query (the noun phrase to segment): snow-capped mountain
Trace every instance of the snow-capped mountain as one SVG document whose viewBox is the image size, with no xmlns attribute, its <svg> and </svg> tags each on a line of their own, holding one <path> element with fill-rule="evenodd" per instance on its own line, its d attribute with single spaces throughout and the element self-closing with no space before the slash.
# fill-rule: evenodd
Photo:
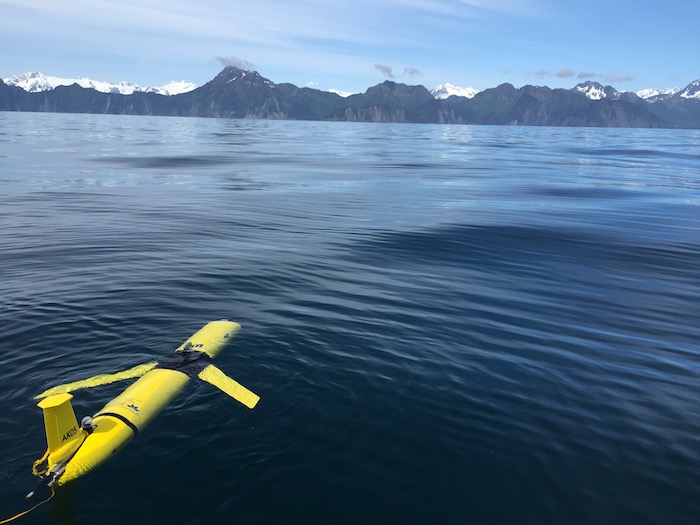
<svg viewBox="0 0 700 525">
<path fill-rule="evenodd" d="M 700 100 L 700 80 L 696 80 L 688 85 L 679 95 L 681 98 L 688 99 L 693 99 Z"/>
<path fill-rule="evenodd" d="M 59 86 L 67 86 L 76 84 L 84 88 L 91 88 L 103 93 L 110 93 L 128 95 L 138 92 L 154 93 L 162 95 L 174 95 L 188 92 L 193 90 L 198 86 L 194 83 L 182 81 L 172 81 L 160 87 L 144 87 L 127 82 L 113 83 L 98 81 L 83 77 L 77 77 L 71 79 L 44 75 L 38 72 L 31 72 L 2 79 L 5 84 L 19 87 L 30 93 L 49 91 Z"/>
<path fill-rule="evenodd" d="M 673 88 L 660 89 L 650 88 L 641 90 L 636 92 L 637 96 L 645 100 L 657 100 L 661 98 L 667 98 L 672 96 L 679 92 L 680 88 L 675 87 Z"/>
<path fill-rule="evenodd" d="M 700 100 L 700 80 L 691 83 L 682 90 L 678 87 L 662 89 L 656 89 L 652 88 L 641 90 L 635 93 L 637 97 L 650 102 L 655 102 L 669 99 L 673 97 L 680 97 L 686 99 L 695 99 Z M 606 98 L 616 100 L 620 98 L 622 93 L 609 86 L 603 86 L 596 82 L 588 81 L 578 85 L 572 90 L 583 94 L 592 100 L 600 100 Z"/>
<path fill-rule="evenodd" d="M 573 91 L 584 94 L 588 98 L 592 100 L 600 100 L 604 98 L 608 98 L 614 100 L 618 100 L 620 97 L 620 93 L 610 86 L 604 86 L 597 82 L 591 81 L 587 81 L 576 85 L 573 89 Z"/>
<path fill-rule="evenodd" d="M 438 100 L 442 99 L 446 99 L 453 95 L 472 99 L 479 91 L 472 87 L 460 87 L 447 83 L 436 86 L 431 92 L 432 96 Z"/>
<path fill-rule="evenodd" d="M 173 80 L 160 87 L 150 88 L 154 92 L 165 95 L 175 95 L 185 93 L 192 91 L 198 87 L 195 83 L 184 81 L 175 81 Z"/>
</svg>

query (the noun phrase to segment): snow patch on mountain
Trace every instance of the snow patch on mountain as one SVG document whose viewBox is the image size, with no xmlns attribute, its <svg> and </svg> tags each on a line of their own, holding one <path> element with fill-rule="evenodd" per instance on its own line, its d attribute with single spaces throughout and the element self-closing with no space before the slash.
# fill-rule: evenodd
<svg viewBox="0 0 700 525">
<path fill-rule="evenodd" d="M 346 98 L 357 93 L 351 92 L 343 91 L 332 88 L 328 90 L 328 91 L 344 98 Z"/>
<path fill-rule="evenodd" d="M 67 78 L 43 75 L 39 72 L 31 72 L 2 79 L 5 84 L 19 87 L 30 93 L 34 93 L 52 90 L 60 86 L 68 86 L 76 84 L 83 88 L 90 88 L 103 93 L 130 95 L 136 92 L 154 93 L 167 96 L 185 93 L 196 89 L 197 85 L 193 83 L 184 81 L 172 81 L 160 87 L 143 87 L 139 85 L 126 82 L 113 83 L 93 80 L 85 77 Z"/>
<path fill-rule="evenodd" d="M 431 92 L 434 98 L 440 100 L 449 98 L 451 96 L 458 96 L 472 99 L 479 91 L 472 87 L 460 87 L 447 83 L 435 87 Z"/>
</svg>

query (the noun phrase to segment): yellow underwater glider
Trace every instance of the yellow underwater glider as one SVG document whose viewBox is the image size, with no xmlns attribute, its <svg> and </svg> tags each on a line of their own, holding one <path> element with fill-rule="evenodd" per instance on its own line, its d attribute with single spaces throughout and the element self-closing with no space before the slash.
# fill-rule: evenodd
<svg viewBox="0 0 700 525">
<path fill-rule="evenodd" d="M 184 387 L 192 376 L 214 385 L 252 410 L 261 398 L 226 375 L 211 363 L 240 328 L 240 324 L 226 320 L 218 320 L 207 324 L 176 349 L 172 355 L 159 362 L 149 362 L 119 373 L 99 375 L 88 379 L 54 387 L 39 394 L 35 399 L 43 399 L 37 404 L 43 411 L 48 449 L 44 456 L 34 463 L 33 472 L 39 479 L 36 490 L 43 486 L 51 487 L 63 485 L 93 470 L 119 451 L 145 427 Z M 71 391 L 107 384 L 118 380 L 140 378 L 118 396 L 110 401 L 92 417 L 86 417 L 78 424 L 71 402 Z M 35 490 L 26 496 L 31 498 Z"/>
</svg>

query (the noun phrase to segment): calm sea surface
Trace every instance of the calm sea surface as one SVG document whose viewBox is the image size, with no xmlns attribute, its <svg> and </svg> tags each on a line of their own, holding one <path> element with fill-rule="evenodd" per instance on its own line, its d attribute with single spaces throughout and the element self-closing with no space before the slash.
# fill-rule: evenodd
<svg viewBox="0 0 700 525">
<path fill-rule="evenodd" d="M 0 520 L 26 508 L 22 498 L 34 484 L 30 465 L 46 449 L 42 418 L 33 396 L 51 385 L 122 369 L 165 355 L 210 319 L 229 318 L 244 325 L 232 345 L 216 360 L 219 367 L 262 396 L 252 412 L 206 384 L 192 382 L 140 436 L 105 466 L 67 487 L 21 522 L 70 524 L 237 523 L 334 524 L 700 524 L 700 135 L 699 131 L 491 127 L 288 122 L 44 114 L 0 113 Z M 77 416 L 93 413 L 128 385 L 121 383 L 74 393 Z"/>
</svg>

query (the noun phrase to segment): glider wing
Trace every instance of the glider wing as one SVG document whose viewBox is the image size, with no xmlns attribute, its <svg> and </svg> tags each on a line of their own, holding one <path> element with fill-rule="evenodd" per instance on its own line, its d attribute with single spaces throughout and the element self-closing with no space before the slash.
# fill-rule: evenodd
<svg viewBox="0 0 700 525">
<path fill-rule="evenodd" d="M 123 380 L 140 377 L 155 367 L 158 363 L 154 361 L 142 364 L 123 371 L 111 374 L 102 374 L 86 379 L 56 386 L 49 389 L 35 396 L 35 399 L 41 399 L 52 395 L 71 392 L 78 389 L 94 387 L 104 385 Z"/>
<path fill-rule="evenodd" d="M 198 375 L 200 379 L 211 384 L 251 409 L 255 407 L 258 402 L 260 397 L 236 381 L 229 377 L 217 367 L 210 364 L 203 369 Z"/>
</svg>

